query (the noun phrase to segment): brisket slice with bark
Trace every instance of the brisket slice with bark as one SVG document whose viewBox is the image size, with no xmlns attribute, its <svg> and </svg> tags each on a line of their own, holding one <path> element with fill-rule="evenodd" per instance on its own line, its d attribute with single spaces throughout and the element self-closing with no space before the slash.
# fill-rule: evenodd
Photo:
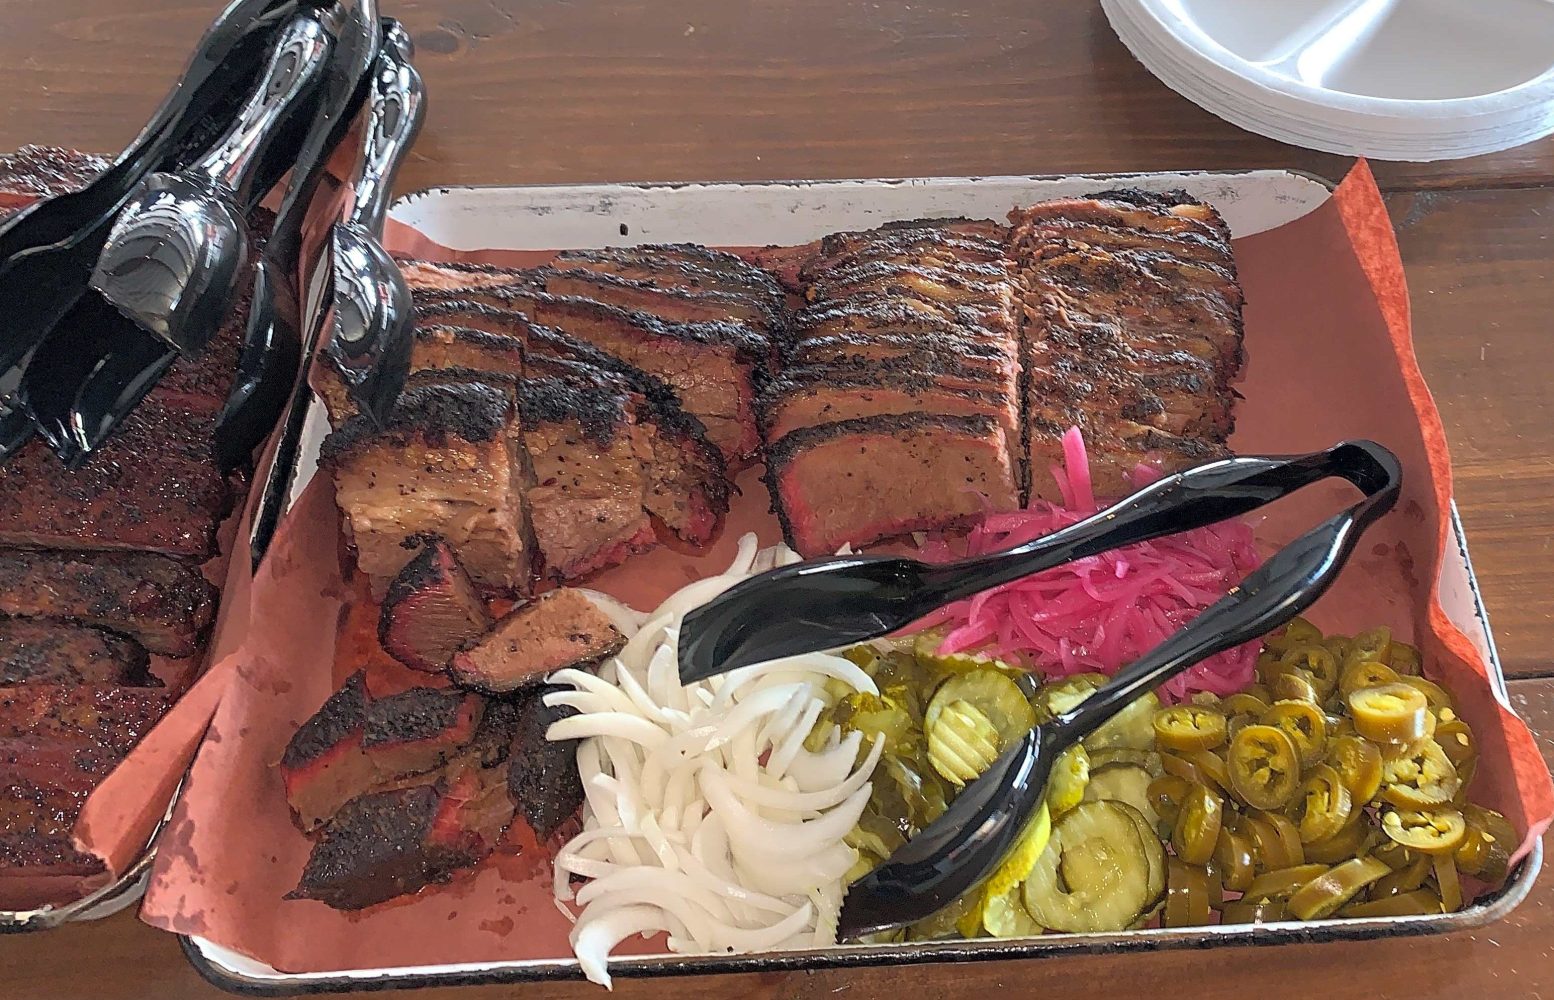
<svg viewBox="0 0 1554 1000">
<path fill-rule="evenodd" d="M 101 881 L 107 870 L 99 859 L 76 849 L 73 838 L 74 826 L 92 786 L 22 775 L 0 765 L 0 904 L 9 909 L 25 909 L 79 898 L 88 887 L 87 879 Z"/>
<path fill-rule="evenodd" d="M 278 765 L 294 822 L 305 833 L 316 829 L 346 802 L 377 782 L 379 775 L 362 745 L 369 699 L 364 674 L 359 671 L 351 675 L 292 736 Z"/>
<path fill-rule="evenodd" d="M 1011 251 L 1024 285 L 1027 436 L 1030 456 L 1028 490 L 1032 496 L 1056 501 L 1061 494 L 1047 470 L 1061 455 L 1061 435 L 1072 425 L 1084 432 L 1096 493 L 1105 496 L 1128 492 L 1133 469 L 1142 464 L 1166 472 L 1228 454 L 1225 443 L 1233 427 L 1234 380 L 1242 362 L 1241 291 L 1236 281 L 1228 231 L 1213 209 L 1180 193 L 1160 195 L 1121 191 L 1014 211 Z"/>
<path fill-rule="evenodd" d="M 675 322 L 574 296 L 553 296 L 522 285 L 458 288 L 423 288 L 416 291 L 418 314 L 423 322 L 454 323 L 487 329 L 494 318 L 508 320 L 507 332 L 522 336 L 528 322 L 582 342 L 660 378 L 673 387 L 684 409 L 698 418 L 715 444 L 732 460 L 742 460 L 754 453 L 757 441 L 750 404 L 756 371 L 767 365 L 772 341 L 762 332 L 741 322 Z M 518 316 L 484 313 L 472 306 L 494 308 Z M 531 353 L 544 347 L 530 338 Z"/>
<path fill-rule="evenodd" d="M 364 415 L 350 419 L 325 438 L 320 463 L 333 474 L 338 502 L 357 553 L 359 567 L 380 597 L 425 537 L 440 536 L 452 546 L 471 578 L 483 588 L 505 592 L 524 592 L 530 581 L 531 551 L 524 494 L 530 480 L 524 461 L 517 411 L 507 393 L 486 384 L 433 384 L 407 389 L 381 429 Z"/>
<path fill-rule="evenodd" d="M 362 794 L 344 805 L 323 830 L 308 859 L 298 885 L 286 899 L 315 899 L 340 910 L 357 910 L 451 879 L 456 872 L 476 865 L 491 853 L 514 815 L 502 768 L 458 767 L 431 783 Z"/>
<path fill-rule="evenodd" d="M 492 621 L 482 600 L 450 545 L 440 537 L 425 539 L 419 552 L 410 560 L 389 585 L 380 612 L 378 637 L 385 651 L 410 668 L 435 674 L 445 670 L 453 654 L 465 644 L 488 630 Z"/>
<path fill-rule="evenodd" d="M 79 552 L 56 550 L 0 550 L 0 615 L 63 619 L 128 635 L 150 651 L 179 658 L 197 653 L 216 610 L 216 590 L 199 572 L 162 555 L 134 552 Z"/>
<path fill-rule="evenodd" d="M 957 526 L 987 509 L 1006 510 L 1019 506 L 1019 489 L 1008 434 L 996 420 L 985 416 L 901 414 L 846 420 L 792 432 L 768 447 L 768 480 L 787 542 L 806 558 L 832 554 L 845 544 L 857 546 L 919 530 L 938 530 Z"/>
<path fill-rule="evenodd" d="M 781 313 L 768 299 L 735 292 L 666 286 L 647 280 L 632 279 L 588 269 L 537 268 L 527 273 L 526 280 L 550 295 L 577 297 L 655 316 L 670 322 L 689 323 L 733 321 L 748 324 L 754 329 L 769 335 L 781 325 Z"/>
<path fill-rule="evenodd" d="M 542 686 L 521 694 L 516 701 L 517 721 L 507 772 L 507 786 L 520 814 L 541 840 L 547 838 L 576 813 L 583 801 L 584 792 L 576 761 L 578 740 L 550 741 L 545 734 L 552 723 L 573 713 L 571 708 L 546 706 L 543 699 L 547 694 L 567 689 L 554 686 Z"/>
<path fill-rule="evenodd" d="M 733 254 L 692 244 L 677 244 L 562 251 L 557 257 L 557 267 L 564 269 L 584 269 L 645 282 L 657 287 L 704 290 L 743 295 L 761 301 L 771 310 L 781 310 L 785 303 L 785 295 L 780 285 L 770 274 Z"/>
<path fill-rule="evenodd" d="M 149 672 L 149 658 L 146 650 L 132 639 L 99 629 L 68 622 L 16 618 L 0 620 L 0 685 L 37 684 L 82 684 L 161 687 L 161 682 Z"/>
<path fill-rule="evenodd" d="M 792 367 L 763 387 L 760 412 L 764 438 L 775 441 L 796 429 L 865 416 L 913 413 L 937 413 L 966 416 L 981 414 L 996 418 L 1017 440 L 1022 422 L 1017 395 L 1007 392 L 986 376 L 950 360 L 936 365 L 931 358 L 893 357 L 870 363 L 859 361 Z"/>
<path fill-rule="evenodd" d="M 495 694 L 511 692 L 536 683 L 546 675 L 564 668 L 593 664 L 620 651 L 626 640 L 603 613 L 582 591 L 560 587 L 512 610 L 494 625 L 491 631 L 454 656 L 449 673 L 456 684 Z"/>
<path fill-rule="evenodd" d="M 366 710 L 361 746 L 380 776 L 397 776 L 419 774 L 432 770 L 453 757 L 473 740 L 484 716 L 486 699 L 456 688 L 415 687 L 395 694 L 369 701 Z"/>
<path fill-rule="evenodd" d="M 500 388 L 516 400 L 523 429 L 522 444 L 531 480 L 524 497 L 541 575 L 559 581 L 574 579 L 619 562 L 653 545 L 656 539 L 645 505 L 647 489 L 646 465 L 652 458 L 651 446 L 635 424 L 631 397 L 608 379 L 583 370 L 560 378 L 509 375 L 465 369 L 433 369 L 412 373 L 408 385 L 484 383 Z"/>
</svg>

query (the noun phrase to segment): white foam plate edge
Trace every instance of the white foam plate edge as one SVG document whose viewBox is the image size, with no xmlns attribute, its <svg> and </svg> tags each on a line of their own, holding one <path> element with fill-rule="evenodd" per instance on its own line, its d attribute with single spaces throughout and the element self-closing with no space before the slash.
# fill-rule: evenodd
<svg viewBox="0 0 1554 1000">
<path fill-rule="evenodd" d="M 1482 155 L 1522 145 L 1554 133 L 1554 99 L 1542 104 L 1514 105 L 1461 118 L 1352 117 L 1331 106 L 1286 97 L 1234 72 L 1217 72 L 1193 61 L 1194 54 L 1140 27 L 1128 12 L 1138 7 L 1137 0 L 1102 0 L 1102 6 L 1119 38 L 1142 65 L 1174 91 L 1213 114 L 1241 128 L 1290 144 L 1339 154 L 1398 160 L 1425 161 Z M 1421 105 L 1445 102 L 1413 102 Z"/>
<path fill-rule="evenodd" d="M 1477 96 L 1429 100 L 1413 100 L 1356 95 L 1315 86 L 1238 56 L 1214 39 L 1209 28 L 1192 19 L 1177 0 L 1104 0 L 1105 4 L 1131 15 L 1136 26 L 1188 59 L 1216 73 L 1253 83 L 1259 90 L 1295 101 L 1321 105 L 1337 115 L 1351 115 L 1361 121 L 1367 118 L 1425 118 L 1458 119 L 1554 102 L 1554 52 L 1545 71 L 1515 86 Z M 1450 65 L 1450 51 L 1420 54 L 1420 62 L 1442 69 Z"/>
</svg>

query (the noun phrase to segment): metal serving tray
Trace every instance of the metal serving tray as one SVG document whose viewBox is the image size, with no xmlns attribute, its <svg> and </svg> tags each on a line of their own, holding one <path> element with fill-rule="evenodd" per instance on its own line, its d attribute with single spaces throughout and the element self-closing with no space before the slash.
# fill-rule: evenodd
<svg viewBox="0 0 1554 1000">
<path fill-rule="evenodd" d="M 1169 173 L 1056 177 L 950 178 L 744 184 L 667 184 L 435 189 L 411 194 L 396 204 L 391 217 L 449 248 L 560 249 L 682 241 L 729 246 L 802 243 L 829 231 L 871 227 L 889 219 L 939 215 L 1000 216 L 1012 205 L 1126 185 L 1158 190 L 1182 188 L 1215 204 L 1238 237 L 1260 232 L 1300 218 L 1327 200 L 1332 186 L 1319 178 L 1287 171 L 1255 171 L 1236 173 Z M 1016 940 L 987 939 L 828 948 L 738 956 L 644 956 L 610 961 L 613 976 L 667 976 L 996 960 L 1188 948 L 1302 943 L 1430 934 L 1479 926 L 1501 919 L 1525 899 L 1542 865 L 1541 841 L 1514 871 L 1499 892 L 1453 914 L 1052 935 Z M 578 963 L 569 958 L 288 974 L 200 937 L 181 938 L 189 962 L 212 984 L 235 993 L 266 996 L 443 986 L 581 979 Z M 1450 514 L 1457 558 L 1445 558 L 1440 577 L 1443 605 L 1485 657 L 1498 699 L 1510 708 L 1504 677 L 1455 507 Z M 294 500 L 316 470 L 317 449 L 327 426 L 315 400 L 291 492 Z"/>
</svg>

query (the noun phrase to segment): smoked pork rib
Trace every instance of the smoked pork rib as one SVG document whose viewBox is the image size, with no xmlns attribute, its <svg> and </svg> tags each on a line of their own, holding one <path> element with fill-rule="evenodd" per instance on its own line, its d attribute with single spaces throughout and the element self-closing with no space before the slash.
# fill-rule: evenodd
<svg viewBox="0 0 1554 1000">
<path fill-rule="evenodd" d="M 149 660 L 147 651 L 132 639 L 99 629 L 73 623 L 30 619 L 0 619 L 0 686 L 44 683 L 143 686 L 159 686 L 161 682 L 148 672 Z"/>
<path fill-rule="evenodd" d="M 217 591 L 198 571 L 166 557 L 150 553 L 0 549 L 0 614 L 15 617 L 65 619 L 130 636 L 151 652 L 178 657 L 195 655 L 215 614 Z"/>
<path fill-rule="evenodd" d="M 126 418 L 117 433 L 75 470 L 67 470 L 40 438 L 25 444 L 0 470 L 0 547 L 153 551 L 197 563 L 215 553 L 216 527 L 229 508 L 232 496 L 212 454 L 216 415 L 175 408 L 149 397 Z"/>
<path fill-rule="evenodd" d="M 495 592 L 522 592 L 529 586 L 532 552 L 525 497 L 530 480 L 523 451 L 517 409 L 507 393 L 486 384 L 462 383 L 423 385 L 407 389 L 381 429 L 366 416 L 352 418 L 330 433 L 322 446 L 320 463 L 333 474 L 337 497 L 362 569 L 380 597 L 426 536 L 441 536 L 451 545 L 473 581 Z"/>
<path fill-rule="evenodd" d="M 1088 199 L 1072 199 L 1013 211 L 1010 250 L 1020 274 L 1024 293 L 1027 438 L 1030 456 L 1027 490 L 1033 498 L 1061 499 L 1049 469 L 1062 458 L 1061 435 L 1077 425 L 1085 435 L 1096 493 L 1105 496 L 1129 492 L 1132 470 L 1141 464 L 1166 472 L 1228 454 L 1225 443 L 1233 427 L 1233 381 L 1242 362 L 1241 297 L 1226 227 L 1212 208 L 1181 193 L 1153 194 L 1120 190 Z"/>
</svg>

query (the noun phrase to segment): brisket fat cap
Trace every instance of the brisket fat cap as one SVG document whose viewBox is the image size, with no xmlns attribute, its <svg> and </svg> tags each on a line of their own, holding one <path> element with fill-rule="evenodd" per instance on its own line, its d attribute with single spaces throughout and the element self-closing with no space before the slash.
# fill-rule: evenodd
<svg viewBox="0 0 1554 1000">
<path fill-rule="evenodd" d="M 405 392 L 382 429 L 363 416 L 348 421 L 325 438 L 320 462 L 334 474 L 337 502 L 346 517 L 360 568 L 380 596 L 427 536 L 440 535 L 452 545 L 472 579 L 483 588 L 503 592 L 521 592 L 529 586 L 531 545 L 523 493 L 528 481 L 515 406 L 505 392 L 486 384 L 461 383 L 418 386 Z"/>
<path fill-rule="evenodd" d="M 596 663 L 619 652 L 626 640 L 606 616 L 583 592 L 563 586 L 514 609 L 494 625 L 491 631 L 454 656 L 449 673 L 457 684 L 496 694 L 503 694 L 531 686 L 557 670 Z"/>
</svg>

